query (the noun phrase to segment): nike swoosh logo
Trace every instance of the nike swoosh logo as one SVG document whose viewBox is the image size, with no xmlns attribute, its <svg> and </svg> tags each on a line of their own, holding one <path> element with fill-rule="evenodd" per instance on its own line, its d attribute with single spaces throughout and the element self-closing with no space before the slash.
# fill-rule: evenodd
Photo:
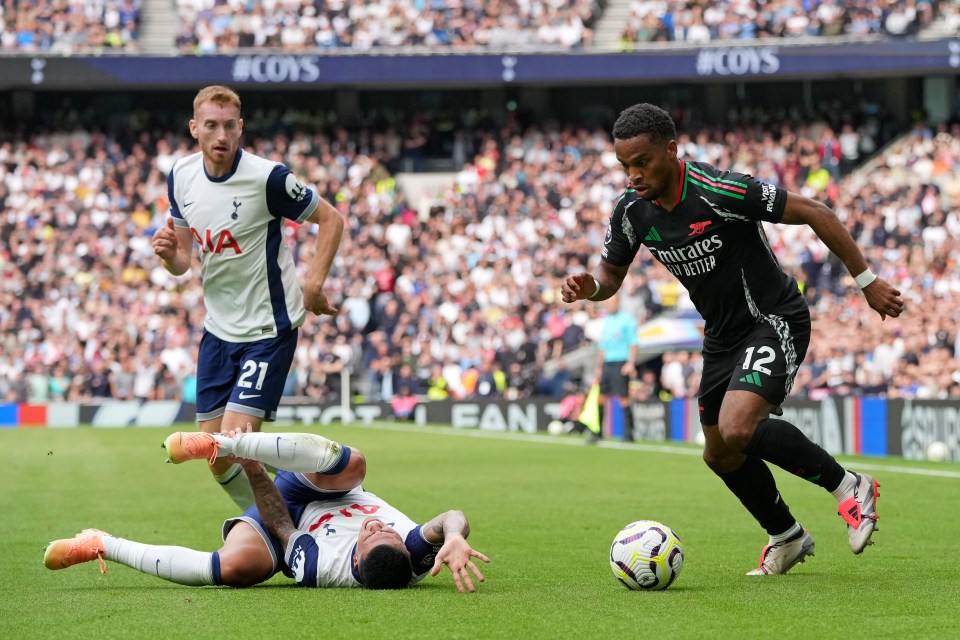
<svg viewBox="0 0 960 640">
<path fill-rule="evenodd" d="M 183 207 L 184 209 L 192 205 L 195 202 L 191 202 L 187 203 L 184 203 Z"/>
<path fill-rule="evenodd" d="M 239 399 L 247 399 L 260 397 L 261 394 L 247 394 L 243 392 L 241 392 L 238 396 Z"/>
<path fill-rule="evenodd" d="M 157 559 L 155 568 L 156 574 L 159 578 L 160 576 L 159 569 L 161 561 L 160 559 Z"/>
</svg>

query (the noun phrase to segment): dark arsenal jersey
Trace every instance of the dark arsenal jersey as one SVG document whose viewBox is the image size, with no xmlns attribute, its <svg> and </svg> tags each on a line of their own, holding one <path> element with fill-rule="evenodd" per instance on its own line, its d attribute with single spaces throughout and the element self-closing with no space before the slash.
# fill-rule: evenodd
<svg viewBox="0 0 960 640">
<path fill-rule="evenodd" d="M 775 323 L 807 314 L 806 305 L 795 279 L 786 275 L 780 267 L 768 243 L 760 221 L 780 222 L 788 194 L 780 187 L 758 181 L 751 176 L 732 172 L 722 172 L 707 164 L 681 161 L 680 201 L 670 213 L 656 203 L 641 199 L 633 189 L 628 189 L 616 203 L 607 232 L 602 258 L 613 265 L 624 266 L 632 263 L 642 243 L 682 283 L 705 322 L 705 349 L 718 350 L 733 346 L 760 320 Z"/>
</svg>

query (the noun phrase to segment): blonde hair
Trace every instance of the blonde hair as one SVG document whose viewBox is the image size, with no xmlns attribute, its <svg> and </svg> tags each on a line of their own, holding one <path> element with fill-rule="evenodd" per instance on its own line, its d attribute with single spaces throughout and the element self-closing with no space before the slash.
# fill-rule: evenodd
<svg viewBox="0 0 960 640">
<path fill-rule="evenodd" d="M 209 102 L 213 102 L 222 105 L 229 104 L 235 106 L 239 111 L 241 107 L 241 102 L 238 94 L 228 87 L 221 85 L 211 85 L 200 90 L 193 101 L 194 115 L 202 103 Z"/>
</svg>

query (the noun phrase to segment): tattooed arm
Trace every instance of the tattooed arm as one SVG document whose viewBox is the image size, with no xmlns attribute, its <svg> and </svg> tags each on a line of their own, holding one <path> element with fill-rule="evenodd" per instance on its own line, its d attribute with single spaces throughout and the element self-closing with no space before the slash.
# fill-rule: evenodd
<svg viewBox="0 0 960 640">
<path fill-rule="evenodd" d="M 464 539 L 468 537 L 470 532 L 470 526 L 464 513 L 459 510 L 451 510 L 437 516 L 424 525 L 422 528 L 424 539 L 428 542 L 435 545 L 441 544 L 445 542 L 447 537 L 452 534 L 458 534 Z"/>
<path fill-rule="evenodd" d="M 477 558 L 488 564 L 488 557 L 470 547 L 466 540 L 470 532 L 470 527 L 464 512 L 457 510 L 450 510 L 436 517 L 422 527 L 422 535 L 427 542 L 437 545 L 443 543 L 437 554 L 431 575 L 436 577 L 443 565 L 447 565 L 453 576 L 457 588 L 462 592 L 466 590 L 475 591 L 470 574 L 471 570 L 480 582 L 484 582 L 484 577 L 471 558 Z"/>
<path fill-rule="evenodd" d="M 290 537 L 297 531 L 281 494 L 261 463 L 250 460 L 238 459 L 236 460 L 243 466 L 252 489 L 257 507 L 261 517 L 270 532 L 280 541 L 281 545 L 285 548 Z"/>
</svg>

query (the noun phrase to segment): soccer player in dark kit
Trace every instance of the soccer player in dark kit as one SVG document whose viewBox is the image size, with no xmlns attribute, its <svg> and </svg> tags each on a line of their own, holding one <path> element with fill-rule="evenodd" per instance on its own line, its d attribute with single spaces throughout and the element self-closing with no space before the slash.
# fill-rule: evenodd
<svg viewBox="0 0 960 640">
<path fill-rule="evenodd" d="M 607 299 L 617 292 L 642 244 L 684 285 L 705 322 L 704 363 L 699 393 L 700 419 L 705 437 L 704 460 L 769 534 L 769 543 L 762 551 L 759 566 L 748 575 L 783 574 L 814 552 L 814 538 L 799 524 L 780 495 L 766 460 L 829 491 L 839 503 L 838 512 L 847 525 L 850 547 L 857 555 L 869 544 L 878 520 L 876 506 L 879 484 L 872 476 L 847 470 L 795 426 L 777 417 L 807 350 L 810 334 L 810 313 L 796 281 L 779 267 L 760 222 L 809 226 L 846 267 L 880 319 L 899 317 L 905 308 L 899 291 L 871 272 L 858 246 L 833 212 L 823 204 L 746 175 L 720 170 L 704 163 L 678 159 L 675 124 L 665 111 L 651 104 L 637 104 L 621 112 L 613 128 L 614 149 L 630 184 L 614 206 L 598 268 L 567 276 L 561 294 L 564 302 Z"/>
</svg>

